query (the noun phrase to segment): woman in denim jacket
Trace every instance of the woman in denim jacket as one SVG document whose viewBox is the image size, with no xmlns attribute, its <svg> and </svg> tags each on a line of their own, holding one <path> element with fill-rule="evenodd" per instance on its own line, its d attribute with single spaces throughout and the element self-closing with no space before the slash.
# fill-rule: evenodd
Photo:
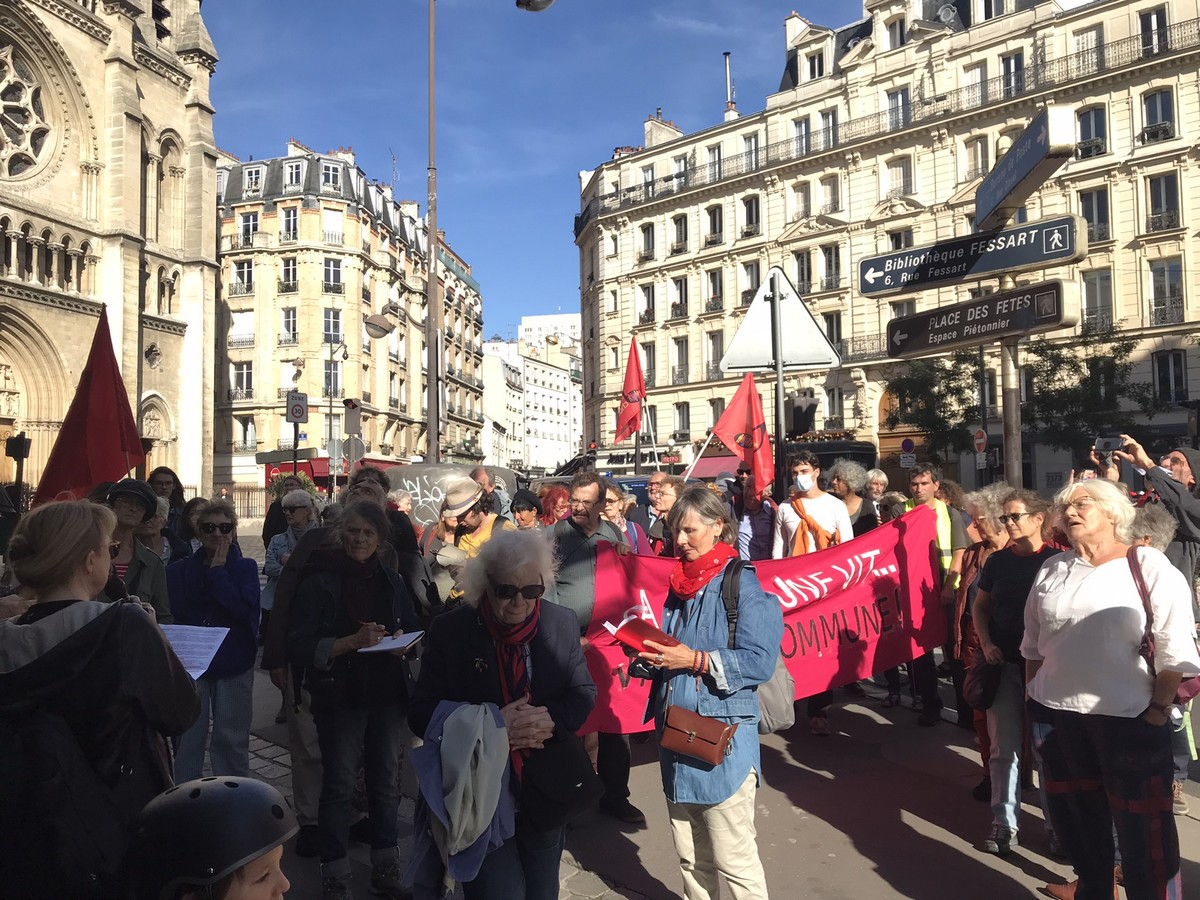
<svg viewBox="0 0 1200 900">
<path fill-rule="evenodd" d="M 676 705 L 738 726 L 726 758 L 716 766 L 660 748 L 660 762 L 675 847 L 679 856 L 686 900 L 708 900 L 719 896 L 718 875 L 724 875 L 734 898 L 767 898 L 765 876 L 755 843 L 754 804 L 760 769 L 758 685 L 771 678 L 783 636 L 782 611 L 776 599 L 764 592 L 751 568 L 741 572 L 735 648 L 728 648 L 729 627 L 722 595 L 722 573 L 736 557 L 733 528 L 720 496 L 699 485 L 685 490 L 669 513 L 667 526 L 681 556 L 670 578 L 670 589 L 664 609 L 663 630 L 681 640 L 681 645 L 666 647 L 647 640 L 648 651 L 638 655 L 644 663 L 656 668 L 647 713 L 661 733 L 667 706 Z"/>
</svg>

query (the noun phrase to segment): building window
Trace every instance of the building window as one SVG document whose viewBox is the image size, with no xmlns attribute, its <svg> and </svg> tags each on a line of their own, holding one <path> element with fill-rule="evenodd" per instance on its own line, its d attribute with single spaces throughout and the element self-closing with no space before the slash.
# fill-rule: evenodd
<svg viewBox="0 0 1200 900">
<path fill-rule="evenodd" d="M 743 136 L 744 166 L 744 171 L 755 171 L 759 166 L 759 137 L 757 133 Z"/>
<path fill-rule="evenodd" d="M 237 394 L 235 399 L 252 399 L 254 386 L 253 377 L 253 362 L 237 362 L 232 364 L 232 388 Z"/>
<path fill-rule="evenodd" d="M 642 251 L 639 254 L 639 261 L 653 260 L 655 253 L 654 228 L 653 224 L 644 224 L 640 230 Z"/>
<path fill-rule="evenodd" d="M 968 182 L 984 177 L 990 170 L 990 141 L 985 135 L 967 140 L 965 146 L 967 165 L 967 169 L 964 181 Z"/>
<path fill-rule="evenodd" d="M 654 197 L 655 193 L 655 169 L 654 164 L 642 167 L 641 172 L 644 195 L 643 199 L 650 199 Z"/>
<path fill-rule="evenodd" d="M 891 314 L 891 319 L 901 318 L 913 315 L 915 312 L 915 300 L 894 301 L 889 303 Z"/>
<path fill-rule="evenodd" d="M 807 80 L 814 80 L 823 77 L 825 73 L 824 56 L 823 50 L 806 55 L 807 70 L 808 76 Z"/>
<path fill-rule="evenodd" d="M 1110 225 L 1108 195 L 1108 189 L 1105 187 L 1079 192 L 1079 205 L 1080 215 L 1087 221 L 1089 242 L 1104 241 L 1110 239 Z"/>
<path fill-rule="evenodd" d="M 342 261 L 339 259 L 329 258 L 325 258 L 323 266 L 323 280 L 326 286 L 335 285 L 341 286 L 342 282 Z"/>
<path fill-rule="evenodd" d="M 1159 351 L 1152 355 L 1152 363 L 1155 397 L 1161 401 L 1169 403 L 1181 403 L 1188 400 L 1186 369 L 1186 355 L 1184 350 Z"/>
<path fill-rule="evenodd" d="M 888 127 L 890 131 L 905 127 L 911 123 L 911 112 L 910 95 L 908 87 L 903 87 L 887 93 L 888 117 Z"/>
<path fill-rule="evenodd" d="M 240 214 L 239 233 L 242 245 L 249 245 L 252 241 L 259 228 L 259 217 L 257 212 Z"/>
<path fill-rule="evenodd" d="M 826 427 L 843 427 L 844 407 L 844 396 L 841 387 L 835 387 L 826 391 Z"/>
<path fill-rule="evenodd" d="M 1001 57 L 1001 63 L 1004 97 L 1009 98 L 1015 97 L 1024 93 L 1025 87 L 1023 60 L 1023 51 L 1017 52 Z"/>
<path fill-rule="evenodd" d="M 1148 93 L 1143 97 L 1144 125 L 1140 137 L 1142 144 L 1168 140 L 1176 136 L 1175 132 L 1173 108 L 1173 93 L 1171 89 L 1163 89 Z"/>
<path fill-rule="evenodd" d="M 715 427 L 725 410 L 725 398 L 716 398 L 708 400 L 709 408 L 709 427 Z"/>
<path fill-rule="evenodd" d="M 280 238 L 281 242 L 292 242 L 297 239 L 298 225 L 298 210 L 293 207 L 286 207 L 281 210 L 281 219 Z"/>
<path fill-rule="evenodd" d="M 712 145 L 706 148 L 709 181 L 719 181 L 722 177 L 722 150 L 720 144 Z"/>
<path fill-rule="evenodd" d="M 1083 323 L 1085 327 L 1095 330 L 1105 330 L 1113 324 L 1112 276 L 1110 268 L 1087 270 L 1082 273 L 1083 293 L 1082 301 Z"/>
<path fill-rule="evenodd" d="M 811 188 L 808 182 L 801 182 L 794 185 L 793 189 L 794 207 L 794 211 L 793 220 L 796 220 L 810 217 L 812 212 L 811 205 Z"/>
<path fill-rule="evenodd" d="M 616 313 L 619 309 L 618 292 L 615 290 L 610 290 L 609 295 L 608 313 Z"/>
<path fill-rule="evenodd" d="M 1170 257 L 1150 262 L 1152 294 L 1151 309 L 1151 325 L 1170 325 L 1183 323 L 1183 294 L 1182 265 L 1180 257 Z"/>
<path fill-rule="evenodd" d="M 807 116 L 793 120 L 794 155 L 799 156 L 804 156 L 811 152 L 811 127 L 809 118 Z"/>
<path fill-rule="evenodd" d="M 909 228 L 888 231 L 888 237 L 890 249 L 894 251 L 910 248 L 914 245 L 914 238 L 913 229 Z"/>
<path fill-rule="evenodd" d="M 758 195 L 751 195 L 744 198 L 742 202 L 744 218 L 744 223 L 742 231 L 743 236 L 751 236 L 760 234 L 759 207 L 759 199 Z"/>
<path fill-rule="evenodd" d="M 757 292 L 760 285 L 760 265 L 758 261 L 748 262 L 743 264 L 743 277 L 746 288 L 743 294 L 748 293 L 752 295 Z"/>
<path fill-rule="evenodd" d="M 299 160 L 286 162 L 284 169 L 284 183 L 285 187 L 295 187 L 301 185 L 302 173 L 302 163 Z"/>
<path fill-rule="evenodd" d="M 821 140 L 819 149 L 829 149 L 835 147 L 838 142 L 838 115 L 836 109 L 828 109 L 821 112 Z"/>
<path fill-rule="evenodd" d="M 840 312 L 822 314 L 825 334 L 831 343 L 836 345 L 842 341 L 842 316 Z"/>
<path fill-rule="evenodd" d="M 340 310 L 328 309 L 323 310 L 323 342 L 329 344 L 336 344 L 342 342 L 341 314 Z"/>
<path fill-rule="evenodd" d="M 647 342 L 639 345 L 640 347 L 644 379 L 647 387 L 653 387 L 656 382 L 656 345 L 652 342 Z"/>
<path fill-rule="evenodd" d="M 982 19 L 986 21 L 1000 16 L 1005 15 L 1007 0 L 982 0 Z"/>
<path fill-rule="evenodd" d="M 679 441 L 686 441 L 690 440 L 690 405 L 687 401 L 674 404 L 675 435 L 675 439 Z"/>
<path fill-rule="evenodd" d="M 688 305 L 688 282 L 686 277 L 680 277 L 672 280 L 672 290 L 673 296 L 671 308 L 671 318 L 677 318 L 685 317 L 689 314 Z"/>
<path fill-rule="evenodd" d="M 639 324 L 646 324 L 655 321 L 655 305 L 654 284 L 644 284 L 640 286 L 642 298 L 642 309 L 639 316 Z"/>
<path fill-rule="evenodd" d="M 888 180 L 887 198 L 893 198 L 912 195 L 913 191 L 912 170 L 912 161 L 908 156 L 889 161 L 887 166 Z"/>
<path fill-rule="evenodd" d="M 607 255 L 611 258 L 617 256 L 619 252 L 619 238 L 617 234 L 613 234 L 609 236 L 609 250 Z"/>
<path fill-rule="evenodd" d="M 281 311 L 281 325 L 280 340 L 281 344 L 292 344 L 296 343 L 298 339 L 297 310 L 294 308 L 283 308 Z"/>
<path fill-rule="evenodd" d="M 342 415 L 338 412 L 331 416 L 327 412 L 324 416 L 324 441 L 327 447 L 334 439 L 339 439 L 343 436 L 342 423 Z"/>
<path fill-rule="evenodd" d="M 1167 27 L 1166 6 L 1143 11 L 1139 15 L 1143 56 L 1153 56 L 1164 52 L 1169 49 Z"/>
<path fill-rule="evenodd" d="M 253 292 L 254 272 L 254 262 L 250 260 L 240 260 L 233 264 L 234 279 L 231 294 L 247 294 Z"/>
<path fill-rule="evenodd" d="M 822 205 L 821 214 L 827 215 L 841 211 L 839 180 L 837 175 L 830 175 L 821 179 L 820 183 L 822 199 Z"/>
<path fill-rule="evenodd" d="M 708 301 L 706 309 L 709 311 L 714 311 L 722 309 L 724 304 L 723 295 L 723 271 L 720 269 L 707 270 L 706 274 L 708 289 Z"/>
<path fill-rule="evenodd" d="M 680 253 L 687 250 L 688 238 L 688 220 L 686 215 L 678 215 L 672 218 L 674 238 L 671 249 L 672 253 Z"/>
<path fill-rule="evenodd" d="M 337 163 L 323 162 L 321 168 L 321 183 L 322 189 L 335 190 L 340 190 L 341 165 Z"/>
<path fill-rule="evenodd" d="M 1156 232 L 1180 227 L 1179 200 L 1177 175 L 1172 172 L 1147 177 L 1148 213 L 1147 232 Z"/>
<path fill-rule="evenodd" d="M 906 21 L 904 17 L 900 17 L 891 21 L 887 25 L 888 41 L 890 49 L 896 49 L 903 46 L 906 41 Z"/>
<path fill-rule="evenodd" d="M 643 435 L 650 437 L 659 435 L 657 419 L 657 406 L 645 403 L 643 405 Z"/>
<path fill-rule="evenodd" d="M 706 212 L 707 216 L 708 230 L 705 243 L 709 245 L 722 243 L 723 237 L 723 211 L 721 205 L 714 205 L 707 208 Z"/>
<path fill-rule="evenodd" d="M 262 178 L 262 169 L 259 167 L 247 168 L 243 170 L 243 190 L 244 194 L 261 194 Z"/>
<path fill-rule="evenodd" d="M 282 286 L 287 284 L 292 291 L 297 287 L 298 277 L 297 259 L 294 257 L 283 257 L 281 261 L 280 279 L 282 283 L 280 287 L 280 291 L 287 290 Z"/>
<path fill-rule="evenodd" d="M 689 379 L 688 367 L 689 355 L 689 342 L 687 337 L 672 339 L 673 355 L 672 383 L 676 385 L 688 384 Z"/>
<path fill-rule="evenodd" d="M 620 347 L 608 347 L 608 370 L 613 371 L 618 370 L 620 365 L 619 357 Z"/>
<path fill-rule="evenodd" d="M 1095 106 L 1081 111 L 1077 114 L 1078 132 L 1077 157 L 1081 159 L 1089 158 L 1103 154 L 1107 151 L 1106 126 L 1106 111 L 1104 106 Z"/>
<path fill-rule="evenodd" d="M 723 378 L 723 374 L 719 368 L 719 364 L 725 353 L 724 342 L 724 331 L 717 331 L 707 332 L 706 339 L 707 363 L 707 376 L 710 380 Z"/>
<path fill-rule="evenodd" d="M 806 294 L 812 292 L 814 277 L 811 250 L 798 251 L 793 254 L 794 264 L 795 287 L 799 293 Z"/>
<path fill-rule="evenodd" d="M 823 267 L 823 273 L 821 284 L 822 290 L 831 290 L 841 287 L 840 262 L 840 247 L 837 243 L 821 247 Z"/>
</svg>

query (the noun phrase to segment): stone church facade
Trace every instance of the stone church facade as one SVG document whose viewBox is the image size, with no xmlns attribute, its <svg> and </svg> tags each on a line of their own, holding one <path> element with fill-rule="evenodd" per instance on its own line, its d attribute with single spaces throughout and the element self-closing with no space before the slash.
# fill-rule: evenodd
<svg viewBox="0 0 1200 900">
<path fill-rule="evenodd" d="M 23 431 L 33 442 L 24 478 L 36 484 L 74 393 L 102 307 L 107 306 L 115 351 L 148 455 L 147 466 L 170 465 L 191 488 L 208 491 L 212 481 L 214 341 L 213 314 L 216 289 L 216 157 L 208 86 L 218 58 L 200 15 L 200 0 L 5 0 L 0 5 L 0 439 Z M 13 479 L 13 461 L 0 456 L 0 483 Z"/>
</svg>

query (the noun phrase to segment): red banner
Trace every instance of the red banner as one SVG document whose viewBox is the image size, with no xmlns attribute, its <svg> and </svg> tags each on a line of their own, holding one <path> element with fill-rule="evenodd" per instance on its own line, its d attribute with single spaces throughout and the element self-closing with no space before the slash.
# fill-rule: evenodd
<svg viewBox="0 0 1200 900">
<path fill-rule="evenodd" d="M 946 621 L 940 599 L 940 576 L 935 549 L 936 517 L 931 509 L 920 507 L 854 540 L 822 551 L 795 558 L 755 562 L 755 570 L 764 589 L 778 597 L 783 610 L 785 628 L 781 651 L 796 682 L 797 699 L 867 677 L 917 657 L 946 640 Z M 604 620 L 617 623 L 631 607 L 639 608 L 643 617 L 659 626 L 673 560 L 635 555 L 623 557 L 601 544 L 596 571 L 597 591 L 586 658 L 598 689 L 597 704 L 582 731 L 633 733 L 651 728 L 643 722 L 650 682 L 628 677 L 628 662 L 623 652 L 603 626 Z"/>
</svg>

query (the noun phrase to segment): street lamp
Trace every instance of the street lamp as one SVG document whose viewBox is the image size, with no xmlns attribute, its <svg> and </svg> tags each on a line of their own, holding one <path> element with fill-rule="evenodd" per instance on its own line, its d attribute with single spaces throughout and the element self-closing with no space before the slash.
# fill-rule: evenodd
<svg viewBox="0 0 1200 900">
<path fill-rule="evenodd" d="M 441 411 L 440 382 L 442 337 L 441 330 L 441 306 L 438 287 L 437 173 L 436 165 L 435 110 L 435 0 L 428 0 L 428 21 L 427 32 L 428 54 L 428 154 L 427 187 L 427 244 L 428 264 L 427 269 L 425 330 L 427 370 L 426 379 L 427 413 L 427 445 L 426 462 L 441 463 Z M 540 12 L 550 7 L 556 0 L 516 0 L 516 7 L 531 12 Z"/>
<path fill-rule="evenodd" d="M 328 366 L 325 375 L 325 392 L 328 398 L 327 429 L 328 433 L 326 447 L 329 460 L 328 467 L 328 496 L 331 502 L 335 494 L 336 480 L 334 465 L 334 452 L 335 446 L 333 410 L 336 391 L 333 377 L 335 356 L 340 348 L 342 362 L 349 360 L 349 352 L 344 342 L 334 343 L 330 338 Z"/>
</svg>

